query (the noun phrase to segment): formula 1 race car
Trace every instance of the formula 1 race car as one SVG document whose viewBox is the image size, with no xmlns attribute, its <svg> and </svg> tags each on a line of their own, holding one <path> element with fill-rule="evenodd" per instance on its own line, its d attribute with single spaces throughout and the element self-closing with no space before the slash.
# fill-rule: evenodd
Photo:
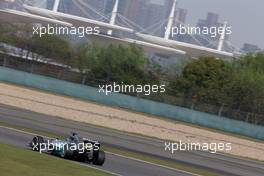
<svg viewBox="0 0 264 176">
<path fill-rule="evenodd" d="M 67 159 L 79 161 L 93 164 L 102 166 L 104 164 L 105 160 L 105 152 L 101 149 L 100 148 L 100 143 L 96 141 L 90 140 L 86 138 L 80 138 L 76 133 L 72 133 L 72 135 L 64 140 L 54 139 L 44 139 L 43 137 L 39 136 L 35 136 L 29 144 L 30 148 L 34 151 L 37 151 L 41 153 L 47 153 Z"/>
</svg>

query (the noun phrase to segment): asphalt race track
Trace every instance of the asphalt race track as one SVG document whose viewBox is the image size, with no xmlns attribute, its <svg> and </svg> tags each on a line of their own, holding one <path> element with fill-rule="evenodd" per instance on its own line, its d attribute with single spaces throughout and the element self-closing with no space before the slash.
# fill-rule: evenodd
<svg viewBox="0 0 264 176">
<path fill-rule="evenodd" d="M 142 176 L 144 175 L 148 176 L 153 175 L 166 175 L 171 176 L 176 175 L 185 176 L 191 176 L 191 174 L 183 173 L 182 172 L 168 169 L 145 163 L 143 163 L 129 159 L 128 159 L 110 154 L 106 153 L 106 162 L 103 167 L 98 166 L 97 168 L 107 171 L 109 171 L 109 173 L 113 173 L 117 175 L 129 175 L 127 176 L 136 175 Z M 16 146 L 26 148 L 25 144 L 27 144 L 33 137 L 33 135 L 23 133 L 8 129 L 0 127 L 0 132 L 1 136 L 0 141 L 1 143 L 5 143 Z M 92 167 L 96 167 L 97 166 L 91 165 Z"/>
<path fill-rule="evenodd" d="M 164 151 L 164 141 L 140 136 L 122 133 L 112 130 L 81 123 L 36 113 L 21 109 L 0 104 L 0 122 L 40 131 L 48 132 L 62 136 L 66 136 L 74 131 L 78 132 L 81 136 L 88 137 L 99 141 L 106 145 L 151 156 L 177 163 L 185 164 L 191 167 L 199 168 L 218 173 L 222 175 L 233 176 L 264 176 L 264 166 L 263 162 L 258 162 L 224 155 L 207 153 L 208 152 L 177 152 L 173 155 Z M 136 160 L 117 155 L 110 153 L 106 153 L 106 162 L 103 167 L 97 167 L 99 168 L 108 171 L 117 175 L 130 176 L 185 176 L 196 175 L 190 173 L 178 170 Z M 33 135 L 1 127 L 0 128 L 0 143 L 3 143 L 13 145 L 20 147 L 26 147 L 27 143 L 32 139 Z"/>
</svg>

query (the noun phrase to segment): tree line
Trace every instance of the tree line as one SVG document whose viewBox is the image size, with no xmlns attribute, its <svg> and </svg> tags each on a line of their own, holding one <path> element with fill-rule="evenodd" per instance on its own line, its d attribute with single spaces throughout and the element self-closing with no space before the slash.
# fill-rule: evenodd
<svg viewBox="0 0 264 176">
<path fill-rule="evenodd" d="M 257 124 L 264 124 L 264 53 L 251 54 L 229 61 L 217 59 L 213 57 L 202 57 L 196 60 L 190 59 L 180 66 L 173 67 L 182 70 L 179 72 L 169 73 L 156 63 L 155 64 L 145 57 L 144 52 L 141 48 L 135 45 L 126 46 L 118 45 L 110 45 L 106 47 L 102 47 L 94 43 L 88 42 L 73 44 L 67 36 L 62 36 L 46 35 L 40 38 L 32 35 L 32 27 L 23 25 L 0 24 L 0 42 L 8 44 L 29 52 L 35 53 L 34 59 L 39 59 L 39 57 L 51 58 L 52 60 L 65 65 L 69 68 L 75 68 L 85 76 L 88 81 L 97 80 L 102 80 L 109 83 L 113 82 L 129 84 L 157 84 L 164 83 L 168 86 L 166 93 L 161 95 L 155 95 L 161 101 L 166 101 L 167 97 L 175 97 L 191 103 L 193 107 L 200 104 L 207 104 L 220 107 L 218 113 L 222 114 L 221 109 L 228 108 L 241 112 L 246 112 L 242 119 L 238 119 Z"/>
<path fill-rule="evenodd" d="M 225 61 L 210 57 L 202 57 L 197 60 L 193 60 L 185 66 L 181 74 L 176 76 L 176 78 L 170 82 L 170 94 L 179 97 L 192 101 L 193 104 L 203 103 L 213 105 L 220 107 L 224 107 L 247 113 L 243 120 L 249 121 L 246 116 L 250 115 L 253 120 L 251 122 L 256 124 L 263 123 L 264 119 L 264 53 L 259 53 L 257 54 L 251 54 L 243 56 L 239 59 L 231 61 Z"/>
</svg>

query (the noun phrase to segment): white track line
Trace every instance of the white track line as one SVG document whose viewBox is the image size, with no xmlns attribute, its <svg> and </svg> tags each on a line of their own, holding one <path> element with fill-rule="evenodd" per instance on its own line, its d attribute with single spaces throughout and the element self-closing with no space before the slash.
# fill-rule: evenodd
<svg viewBox="0 0 264 176">
<path fill-rule="evenodd" d="M 195 176 L 201 176 L 201 175 L 193 173 L 178 169 L 169 167 L 167 166 L 157 164 L 142 160 L 131 157 L 129 157 L 117 154 L 111 152 L 105 151 L 106 153 L 120 157 L 136 161 L 152 165 L 164 168 L 171 170 L 188 174 Z M 49 139 L 53 139 L 50 137 L 38 134 L 25 131 L 16 129 L 14 128 L 2 126 L 0 124 L 0 128 L 3 128 L 15 131 L 22 133 L 31 135 L 36 136 L 42 136 Z M 114 173 L 112 173 L 108 171 L 91 166 L 86 165 L 79 163 L 82 165 L 99 170 L 112 174 L 117 176 L 121 176 L 121 175 Z"/>
<path fill-rule="evenodd" d="M 102 169 L 89 165 L 84 164 L 82 163 L 74 162 L 72 163 L 76 163 L 83 166 L 88 167 L 92 169 L 96 169 L 96 170 L 104 172 L 112 175 L 119 176 L 124 176 L 116 173 L 115 173 Z"/>
<path fill-rule="evenodd" d="M 3 128 L 8 129 L 14 131 L 16 131 L 22 133 L 31 135 L 36 136 L 42 136 L 49 139 L 53 139 L 53 138 L 46 136 L 38 134 L 25 131 L 13 128 L 0 125 L 0 128 Z"/>
<path fill-rule="evenodd" d="M 117 154 L 110 152 L 106 152 L 106 153 L 120 157 L 121 157 L 132 160 L 148 164 L 153 165 L 159 167 L 165 168 L 171 170 L 178 171 L 176 172 L 181 172 L 187 174 L 189 174 L 195 176 L 202 176 L 197 174 L 196 174 L 182 170 L 174 168 L 173 168 L 166 166 L 158 164 L 153 163 L 139 159 L 133 158 L 134 157 L 129 157 Z"/>
</svg>

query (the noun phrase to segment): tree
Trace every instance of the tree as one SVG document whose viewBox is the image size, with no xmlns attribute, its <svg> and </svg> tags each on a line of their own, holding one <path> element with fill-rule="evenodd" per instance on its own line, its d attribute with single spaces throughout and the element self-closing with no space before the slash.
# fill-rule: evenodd
<svg viewBox="0 0 264 176">
<path fill-rule="evenodd" d="M 222 87 L 226 84 L 229 71 L 224 61 L 216 59 L 212 57 L 203 57 L 197 60 L 194 60 L 185 66 L 181 75 L 176 78 L 176 80 L 171 83 L 170 86 L 174 93 L 178 94 L 182 94 L 185 98 L 190 99 L 196 102 L 201 102 L 217 104 L 221 104 L 222 94 Z"/>
<path fill-rule="evenodd" d="M 7 23 L 1 23 L 0 26 L 0 42 L 8 44 L 15 44 L 16 40 L 15 36 L 14 34 L 16 33 L 16 29 L 14 25 Z"/>
<path fill-rule="evenodd" d="M 32 46 L 31 47 L 31 51 L 39 54 L 40 55 L 53 60 L 59 63 L 62 63 L 66 65 L 70 65 L 72 56 L 72 47 L 70 43 L 67 39 L 60 36 L 46 34 L 41 37 L 37 36 L 33 36 L 31 40 L 32 42 L 31 41 Z"/>
<path fill-rule="evenodd" d="M 147 82 L 150 83 L 154 80 L 154 76 L 145 71 L 146 58 L 144 56 L 142 49 L 134 45 L 126 47 L 119 45 L 120 46 L 111 45 L 104 47 L 99 47 L 95 44 L 92 43 L 88 44 L 84 44 L 77 47 L 77 51 L 75 64 L 81 71 L 86 70 L 89 78 L 95 79 L 105 80 L 107 82 L 114 82 L 130 84 L 143 84 Z"/>
<path fill-rule="evenodd" d="M 230 82 L 226 85 L 224 89 L 226 93 L 226 97 L 229 97 L 229 102 L 227 103 L 231 108 L 246 112 L 250 112 L 253 114 L 264 114 L 264 108 L 263 110 L 264 104 L 264 55 L 260 53 L 255 55 L 248 55 L 235 62 L 231 65 L 232 71 Z"/>
</svg>

